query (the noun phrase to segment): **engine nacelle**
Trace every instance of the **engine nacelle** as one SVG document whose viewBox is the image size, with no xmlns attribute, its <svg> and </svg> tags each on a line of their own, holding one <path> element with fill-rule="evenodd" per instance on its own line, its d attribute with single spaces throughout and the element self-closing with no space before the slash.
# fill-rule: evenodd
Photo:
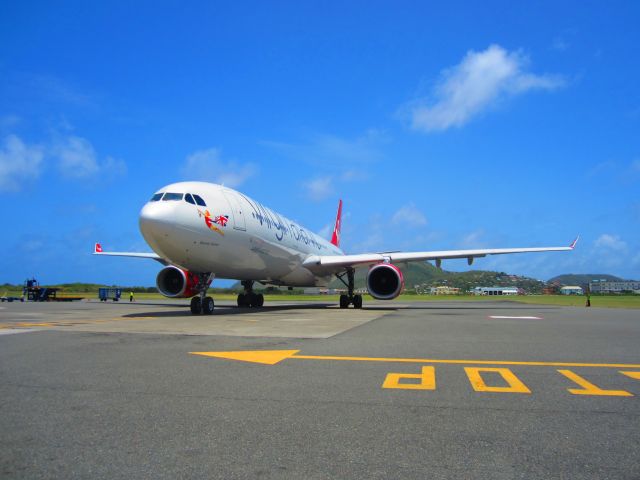
<svg viewBox="0 0 640 480">
<path fill-rule="evenodd" d="M 400 269 L 394 265 L 389 263 L 380 263 L 371 267 L 367 276 L 367 288 L 371 296 L 380 300 L 390 300 L 395 298 L 404 290 L 404 280 L 403 275 Z"/>
<path fill-rule="evenodd" d="M 198 277 L 192 273 L 174 266 L 167 266 L 158 273 L 156 280 L 157 288 L 162 295 L 173 298 L 188 298 L 197 294 Z"/>
</svg>

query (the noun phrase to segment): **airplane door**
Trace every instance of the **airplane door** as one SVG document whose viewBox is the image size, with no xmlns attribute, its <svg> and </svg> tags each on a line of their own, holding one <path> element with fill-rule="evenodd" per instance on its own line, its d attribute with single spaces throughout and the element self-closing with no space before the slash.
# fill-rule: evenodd
<svg viewBox="0 0 640 480">
<path fill-rule="evenodd" d="M 243 201 L 236 193 L 231 191 L 223 190 L 224 194 L 230 205 L 232 209 L 232 213 L 234 225 L 234 229 L 245 231 L 246 229 L 246 222 L 244 214 Z"/>
</svg>

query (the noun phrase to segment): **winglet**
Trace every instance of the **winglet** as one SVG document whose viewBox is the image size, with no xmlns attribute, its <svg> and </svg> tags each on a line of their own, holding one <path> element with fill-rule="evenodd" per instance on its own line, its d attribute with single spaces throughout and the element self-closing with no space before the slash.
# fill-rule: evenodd
<svg viewBox="0 0 640 480">
<path fill-rule="evenodd" d="M 96 243 L 94 249 L 94 253 L 102 253 L 102 247 L 100 243 Z"/>
<path fill-rule="evenodd" d="M 579 234 L 575 239 L 570 245 L 570 248 L 573 249 L 574 249 L 580 237 Z"/>
<path fill-rule="evenodd" d="M 340 199 L 339 202 L 337 214 L 335 224 L 331 241 L 331 243 L 337 247 L 339 247 L 340 239 L 341 222 L 342 204 L 342 199 Z"/>
</svg>

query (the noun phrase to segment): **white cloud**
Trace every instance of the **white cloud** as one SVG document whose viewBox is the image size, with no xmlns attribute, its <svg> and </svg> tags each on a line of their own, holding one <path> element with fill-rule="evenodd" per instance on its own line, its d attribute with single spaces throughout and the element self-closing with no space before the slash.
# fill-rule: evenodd
<svg viewBox="0 0 640 480">
<path fill-rule="evenodd" d="M 483 239 L 485 232 L 481 229 L 470 232 L 465 235 L 459 243 L 462 248 L 481 248 L 485 246 L 485 242 Z"/>
<path fill-rule="evenodd" d="M 77 87 L 73 86 L 64 79 L 50 75 L 37 75 L 27 74 L 18 76 L 17 80 L 27 86 L 31 95 L 35 95 L 48 101 L 72 105 L 79 107 L 93 107 L 95 104 L 92 96 L 80 91 Z"/>
<path fill-rule="evenodd" d="M 611 160 L 606 160 L 598 163 L 586 171 L 586 176 L 591 178 L 595 178 L 600 181 L 603 175 L 609 175 L 618 171 L 619 171 L 619 167 L 615 161 Z"/>
<path fill-rule="evenodd" d="M 599 163 L 587 170 L 585 176 L 600 183 L 604 181 L 615 183 L 618 187 L 628 187 L 635 184 L 640 178 L 640 159 L 636 158 L 628 162 L 624 161 L 607 160 Z"/>
<path fill-rule="evenodd" d="M 332 224 L 327 224 L 321 228 L 317 233 L 320 237 L 327 239 L 331 238 L 330 237 L 333 232 L 334 225 Z"/>
<path fill-rule="evenodd" d="M 594 243 L 595 247 L 608 249 L 614 251 L 623 252 L 627 250 L 627 244 L 616 235 L 603 234 L 598 237 Z"/>
<path fill-rule="evenodd" d="M 98 173 L 99 169 L 96 153 L 91 143 L 82 137 L 70 136 L 57 144 L 53 149 L 54 154 L 58 159 L 58 168 L 63 175 L 69 178 L 81 179 L 94 176 Z"/>
<path fill-rule="evenodd" d="M 108 155 L 101 167 L 103 171 L 113 176 L 119 176 L 126 175 L 127 171 L 127 165 L 123 160 L 114 158 Z"/>
<path fill-rule="evenodd" d="M 58 169 L 63 176 L 70 179 L 79 180 L 87 180 L 105 176 L 110 177 L 125 175 L 127 171 L 126 163 L 122 160 L 107 156 L 103 162 L 99 161 L 98 156 L 91 142 L 84 138 L 76 136 L 68 136 L 56 141 L 50 150 L 53 157 L 57 159 L 58 165 Z"/>
<path fill-rule="evenodd" d="M 353 182 L 364 181 L 369 178 L 369 174 L 367 170 L 363 169 L 350 169 L 345 171 L 340 175 L 339 179 L 343 182 Z"/>
<path fill-rule="evenodd" d="M 396 225 L 401 224 L 407 226 L 417 227 L 418 226 L 424 226 L 427 224 L 427 220 L 423 213 L 412 203 L 403 206 L 393 214 L 391 222 Z"/>
<path fill-rule="evenodd" d="M 355 251 L 360 252 L 378 252 L 384 250 L 383 246 L 385 243 L 385 237 L 381 231 L 374 231 L 366 235 L 365 239 L 361 243 L 356 244 Z"/>
<path fill-rule="evenodd" d="M 364 134 L 352 139 L 326 134 L 316 135 L 311 138 L 310 142 L 302 144 L 295 144 L 269 141 L 262 143 L 280 152 L 293 160 L 320 166 L 327 166 L 343 168 L 347 171 L 353 170 L 354 166 L 361 166 L 381 159 L 380 145 L 388 141 L 387 135 L 380 130 L 369 129 Z"/>
<path fill-rule="evenodd" d="M 460 127 L 501 99 L 536 89 L 545 90 L 553 90 L 563 85 L 564 81 L 560 76 L 544 74 L 538 75 L 526 72 L 528 58 L 520 51 L 510 52 L 498 45 L 492 45 L 482 52 L 469 51 L 459 64 L 443 71 L 440 83 L 435 87 L 432 101 L 420 100 L 409 106 L 413 128 L 424 132 L 441 131 L 453 127 Z"/>
<path fill-rule="evenodd" d="M 37 178 L 40 174 L 40 168 L 44 156 L 43 149 L 38 146 L 27 146 L 21 139 L 15 135 L 9 135 L 4 139 L 4 143 L 0 150 L 0 192 L 9 191 L 19 191 L 23 182 Z"/>
<path fill-rule="evenodd" d="M 325 199 L 331 196 L 334 192 L 333 182 L 333 178 L 329 176 L 324 177 L 319 177 L 311 180 L 303 184 L 308 196 L 312 200 L 316 201 L 320 201 Z"/>
<path fill-rule="evenodd" d="M 563 52 L 567 50 L 570 46 L 568 42 L 565 38 L 559 36 L 554 38 L 552 45 L 552 49 L 558 51 Z"/>
<path fill-rule="evenodd" d="M 241 164 L 231 161 L 222 161 L 220 150 L 216 148 L 210 148 L 203 150 L 197 151 L 187 157 L 184 165 L 182 168 L 182 175 L 186 178 L 196 180 L 209 181 L 227 186 L 233 188 L 239 186 L 256 173 L 257 169 L 252 163 Z"/>
<path fill-rule="evenodd" d="M 388 136 L 382 131 L 375 129 L 369 129 L 363 134 L 354 138 L 345 138 L 334 135 L 324 134 L 314 135 L 304 143 L 291 143 L 268 141 L 260 143 L 275 150 L 283 156 L 295 161 L 298 169 L 300 162 L 313 166 L 315 171 L 311 180 L 300 182 L 307 196 L 316 202 L 326 199 L 334 193 L 335 184 L 366 181 L 369 177 L 369 165 L 378 161 L 384 157 L 379 147 L 388 141 Z M 304 178 L 311 177 L 301 170 L 300 175 Z"/>
</svg>

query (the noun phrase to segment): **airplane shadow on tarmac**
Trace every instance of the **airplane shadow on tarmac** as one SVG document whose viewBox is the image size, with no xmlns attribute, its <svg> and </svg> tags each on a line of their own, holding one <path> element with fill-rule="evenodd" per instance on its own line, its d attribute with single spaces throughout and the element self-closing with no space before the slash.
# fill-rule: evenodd
<svg viewBox="0 0 640 480">
<path fill-rule="evenodd" d="M 387 306 L 372 305 L 368 306 L 363 306 L 363 310 L 380 311 L 419 310 L 433 311 L 438 310 L 476 310 L 480 311 L 487 310 L 495 311 L 500 310 L 547 310 L 560 308 L 556 306 L 523 304 L 514 302 L 513 304 L 503 305 L 482 305 L 448 306 L 431 304 Z M 251 308 L 232 306 L 216 306 L 213 315 L 256 315 L 273 313 L 280 311 L 303 310 L 340 310 L 335 303 L 314 303 L 312 304 L 280 305 L 267 305 L 260 308 Z M 152 303 L 146 303 L 142 305 L 176 307 L 182 307 L 179 310 L 131 313 L 122 315 L 123 318 L 157 317 L 192 316 L 188 305 L 180 304 L 173 304 L 169 305 Z M 203 318 L 209 317 L 203 314 Z"/>
<path fill-rule="evenodd" d="M 260 308 L 249 308 L 233 306 L 219 306 L 215 307 L 213 315 L 233 315 L 270 313 L 280 311 L 308 309 L 319 310 L 336 306 L 333 304 L 325 304 L 281 305 L 268 306 L 264 306 Z M 179 311 L 153 312 L 144 312 L 128 314 L 123 315 L 124 318 L 149 317 L 193 316 L 189 310 L 189 305 L 169 305 L 173 307 L 179 306 L 184 308 Z M 209 317 L 208 315 L 202 315 L 203 319 Z M 158 306 L 158 304 L 147 304 Z"/>
</svg>

